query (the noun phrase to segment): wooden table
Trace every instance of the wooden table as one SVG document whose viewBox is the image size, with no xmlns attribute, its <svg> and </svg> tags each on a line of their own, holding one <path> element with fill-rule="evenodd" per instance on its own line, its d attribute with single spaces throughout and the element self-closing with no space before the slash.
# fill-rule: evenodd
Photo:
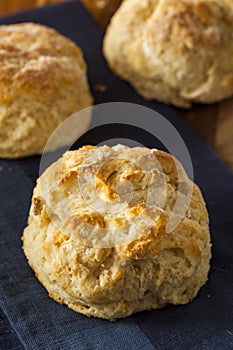
<svg viewBox="0 0 233 350">
<path fill-rule="evenodd" d="M 199 135 L 219 156 L 232 171 L 233 169 L 233 98 L 217 104 L 207 105 L 199 105 L 189 110 L 185 110 L 177 109 L 178 112 L 182 117 Z M 110 18 L 121 2 L 121 0 L 83 0 L 83 2 L 103 28 L 105 28 Z M 48 3 L 62 2 L 66 0 L 0 0 L 0 15 L 4 15 L 6 14 L 35 6 L 41 6 Z"/>
</svg>

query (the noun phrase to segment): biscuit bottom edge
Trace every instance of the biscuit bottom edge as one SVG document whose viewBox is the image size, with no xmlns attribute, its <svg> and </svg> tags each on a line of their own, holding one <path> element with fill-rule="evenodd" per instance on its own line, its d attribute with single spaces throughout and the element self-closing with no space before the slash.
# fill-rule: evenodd
<svg viewBox="0 0 233 350">
<path fill-rule="evenodd" d="M 199 265 L 196 271 L 190 279 L 189 282 L 189 288 L 186 295 L 182 294 L 179 294 L 179 287 L 183 287 L 174 285 L 169 287 L 175 293 L 170 293 L 170 297 L 163 300 L 163 298 L 157 294 L 160 292 L 149 293 L 142 299 L 138 299 L 129 301 L 125 300 L 117 300 L 113 302 L 105 303 L 91 303 L 86 300 L 79 299 L 72 296 L 61 286 L 55 282 L 56 283 L 52 283 L 43 272 L 36 269 L 32 262 L 27 253 L 27 249 L 23 247 L 24 255 L 25 253 L 29 265 L 34 272 L 37 279 L 46 290 L 50 298 L 61 305 L 65 305 L 70 309 L 76 312 L 89 317 L 95 317 L 111 321 L 116 321 L 130 316 L 139 312 L 160 309 L 170 305 L 185 305 L 193 301 L 202 288 L 207 283 L 210 264 L 208 265 L 209 257 Z"/>
</svg>

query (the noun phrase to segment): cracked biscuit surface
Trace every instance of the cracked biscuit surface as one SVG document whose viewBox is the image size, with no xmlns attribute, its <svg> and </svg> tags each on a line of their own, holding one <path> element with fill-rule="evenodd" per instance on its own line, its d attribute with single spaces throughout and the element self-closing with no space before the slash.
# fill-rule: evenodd
<svg viewBox="0 0 233 350">
<path fill-rule="evenodd" d="M 211 250 L 208 215 L 203 198 L 199 189 L 187 176 L 181 164 L 170 155 L 159 150 L 140 147 L 132 148 L 121 145 L 112 147 L 104 146 L 85 146 L 76 151 L 69 151 L 47 169 L 38 180 L 33 195 L 28 224 L 23 233 L 23 248 L 30 265 L 53 299 L 68 306 L 72 309 L 88 316 L 94 316 L 114 320 L 142 310 L 161 308 L 167 304 L 185 304 L 192 300 L 207 280 Z"/>
<path fill-rule="evenodd" d="M 74 43 L 51 28 L 33 23 L 22 23 L 24 24 L 6 25 L 0 25 L 0 157 L 15 158 L 37 154 L 41 154 L 51 133 L 67 118 L 76 112 L 92 104 L 92 99 L 89 89 L 86 73 L 86 66 L 81 51 Z"/>
<path fill-rule="evenodd" d="M 125 0 L 112 19 L 107 31 L 104 42 L 104 54 L 110 66 L 115 73 L 132 84 L 140 94 L 149 99 L 157 99 L 161 101 L 185 108 L 190 107 L 192 103 L 212 103 L 233 96 L 233 0 Z"/>
</svg>

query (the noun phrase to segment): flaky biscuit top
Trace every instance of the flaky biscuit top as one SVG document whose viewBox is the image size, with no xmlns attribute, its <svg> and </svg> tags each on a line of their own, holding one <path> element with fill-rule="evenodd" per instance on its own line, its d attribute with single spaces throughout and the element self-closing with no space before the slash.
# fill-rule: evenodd
<svg viewBox="0 0 233 350">
<path fill-rule="evenodd" d="M 188 178 L 180 163 L 165 152 L 138 147 L 133 149 L 119 145 L 112 148 L 107 146 L 99 147 L 86 146 L 77 151 L 69 151 L 46 171 L 38 181 L 38 188 L 39 196 L 35 196 L 33 201 L 35 213 L 38 216 L 38 207 L 48 215 L 54 224 L 66 235 L 70 235 L 81 244 L 87 245 L 91 247 L 118 247 L 124 245 L 148 235 L 163 221 L 164 227 L 170 218 L 194 221 L 195 225 L 208 226 L 208 217 L 200 191 Z"/>
</svg>

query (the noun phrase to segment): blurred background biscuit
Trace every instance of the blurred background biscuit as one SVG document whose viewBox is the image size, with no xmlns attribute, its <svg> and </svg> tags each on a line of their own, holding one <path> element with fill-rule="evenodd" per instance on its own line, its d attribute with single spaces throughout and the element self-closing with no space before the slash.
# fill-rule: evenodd
<svg viewBox="0 0 233 350">
<path fill-rule="evenodd" d="M 74 113 L 92 104 L 92 97 L 89 90 L 86 71 L 86 67 L 81 50 L 71 41 L 63 36 L 53 29 L 38 24 L 28 23 L 13 25 L 0 25 L 0 156 L 10 158 L 23 157 L 41 153 L 51 133 L 65 119 Z"/>
<path fill-rule="evenodd" d="M 139 0 L 125 0 L 112 18 L 104 40 L 104 54 L 110 66 L 115 73 L 132 84 L 140 94 L 149 99 L 155 99 L 181 107 L 189 107 L 194 103 L 212 103 L 233 96 L 233 2 L 228 0 Z"/>
</svg>

